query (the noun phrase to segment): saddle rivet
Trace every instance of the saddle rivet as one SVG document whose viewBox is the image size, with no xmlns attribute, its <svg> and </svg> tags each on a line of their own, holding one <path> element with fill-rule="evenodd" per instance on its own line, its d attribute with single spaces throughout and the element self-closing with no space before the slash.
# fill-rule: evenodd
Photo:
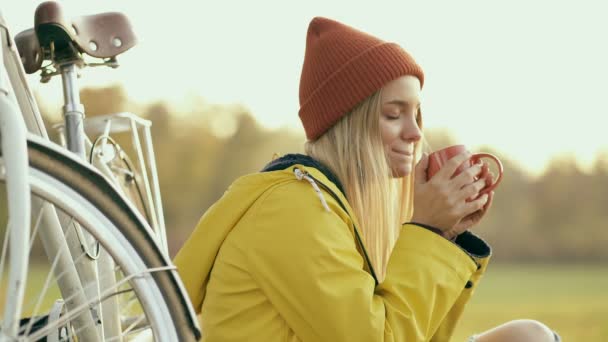
<svg viewBox="0 0 608 342">
<path fill-rule="evenodd" d="M 98 47 L 97 43 L 94 41 L 90 41 L 89 44 L 90 49 L 94 51 L 97 51 Z"/>
<path fill-rule="evenodd" d="M 112 42 L 114 46 L 114 47 L 118 47 L 122 46 L 122 42 L 120 38 L 116 37 L 114 38 L 113 38 Z"/>
</svg>

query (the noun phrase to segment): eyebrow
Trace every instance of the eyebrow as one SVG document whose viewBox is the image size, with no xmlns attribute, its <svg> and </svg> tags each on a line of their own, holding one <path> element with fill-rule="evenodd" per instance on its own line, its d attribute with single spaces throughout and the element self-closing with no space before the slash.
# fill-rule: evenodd
<svg viewBox="0 0 608 342">
<path fill-rule="evenodd" d="M 399 100 L 394 100 L 384 103 L 387 104 L 393 104 L 398 105 L 402 107 L 406 107 L 411 104 L 410 103 L 409 101 Z M 421 103 L 419 101 L 418 103 L 418 107 L 420 107 Z"/>
</svg>

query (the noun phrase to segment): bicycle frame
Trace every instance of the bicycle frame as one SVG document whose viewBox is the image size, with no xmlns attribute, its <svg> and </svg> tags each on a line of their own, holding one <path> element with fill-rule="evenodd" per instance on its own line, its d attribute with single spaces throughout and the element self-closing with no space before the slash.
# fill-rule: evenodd
<svg viewBox="0 0 608 342">
<path fill-rule="evenodd" d="M 14 295 L 9 297 L 4 316 L 5 317 L 0 338 L 17 335 L 19 319 L 22 311 L 21 305 L 25 290 L 27 265 L 29 261 L 28 253 L 30 234 L 29 229 L 16 229 L 22 227 L 30 227 L 30 191 L 27 176 L 28 171 L 26 131 L 49 138 L 21 67 L 19 57 L 5 22 L 0 12 L 0 28 L 2 37 L 0 74 L 3 90 L 0 98 L 2 102 L 1 121 L 2 150 L 6 160 L 7 190 L 9 213 L 9 224 L 11 243 L 18 248 L 11 248 L 11 266 L 9 276 L 9 292 Z M 44 208 L 44 218 L 47 229 L 41 230 L 45 250 L 62 251 L 57 272 L 65 272 L 59 283 L 61 289 L 71 289 L 75 293 L 63 294 L 72 300 L 65 305 L 75 306 L 87 303 L 84 290 L 73 262 L 70 257 L 68 243 L 65 239 L 55 210 L 47 204 Z M 80 336 L 89 340 L 98 340 L 98 334 L 94 329 L 85 329 Z M 83 326 L 94 327 L 93 320 L 89 315 L 82 315 L 76 319 L 89 322 L 82 322 Z M 42 207 L 43 203 L 34 200 L 34 206 Z M 15 308 L 10 316 L 11 308 Z"/>
<path fill-rule="evenodd" d="M 78 249 L 90 243 L 83 244 L 75 237 L 66 239 L 59 222 L 58 214 L 52 205 L 31 199 L 28 178 L 27 141 L 29 135 L 33 134 L 48 140 L 48 135 L 25 75 L 16 47 L 0 11 L 0 139 L 5 166 L 0 172 L 5 172 L 9 212 L 10 252 L 9 295 L 5 308 L 4 319 L 0 328 L 0 342 L 17 335 L 22 308 L 27 272 L 30 231 L 20 227 L 30 227 L 30 205 L 44 208 L 42 216 L 46 228 L 39 231 L 44 249 L 50 251 L 49 255 L 64 255 L 58 261 L 56 272 L 63 274 L 58 284 L 64 298 L 72 298 L 64 304 L 69 308 L 87 305 L 87 291 L 89 282 L 98 282 L 96 262 L 77 269 L 70 255 L 70 249 Z M 76 78 L 77 65 L 72 64 L 61 65 L 65 104 L 64 109 L 67 147 L 82 159 L 86 158 L 86 149 L 90 143 L 84 133 L 84 110 L 80 102 Z M 78 334 L 79 340 L 93 341 L 103 339 L 104 333 L 112 334 L 118 328 L 115 324 L 104 325 L 105 332 L 96 328 L 95 322 L 100 321 L 103 316 L 112 317 L 118 310 L 110 304 L 103 304 L 91 309 L 92 314 L 82 314 L 74 320 L 89 328 Z M 157 181 L 156 171 L 152 170 L 152 175 L 156 204 L 161 222 L 157 228 L 163 237 L 153 248 L 157 248 L 167 253 L 164 225 Z M 94 156 L 94 164 L 103 166 L 97 169 L 109 179 L 114 179 L 113 173 Z M 190 315 L 192 326 L 198 329 L 198 321 L 190 306 Z M 182 298 L 189 302 L 186 292 L 182 285 L 177 290 Z M 145 139 L 151 141 L 149 127 L 144 133 Z M 114 267 L 106 261 L 99 263 L 100 267 Z M 154 162 L 154 155 L 148 151 L 148 161 Z M 63 293 L 65 289 L 70 289 L 70 293 Z M 137 153 L 141 153 L 140 145 Z"/>
<path fill-rule="evenodd" d="M 0 339 L 5 331 L 16 335 L 19 320 L 21 313 L 21 304 L 25 291 L 24 285 L 27 277 L 29 229 L 16 229 L 20 227 L 30 227 L 30 190 L 27 178 L 27 162 L 26 127 L 23 121 L 13 115 L 0 115 L 0 135 L 3 153 L 7 162 L 5 168 L 7 183 L 7 195 L 15 200 L 8 202 L 8 208 L 10 220 L 7 227 L 12 233 L 10 237 L 11 245 L 16 247 L 10 249 L 10 258 L 15 266 L 10 269 L 8 290 L 15 295 L 8 298 L 8 302 L 5 308 L 4 319 L 0 335 Z M 13 113 L 18 110 L 13 99 L 11 99 L 12 89 L 8 73 L 4 67 L 3 52 L 0 56 L 0 113 Z M 0 27 L 2 35 L 2 48 L 4 48 L 7 35 L 4 22 L 0 12 Z M 5 148 L 9 141 L 13 143 L 10 149 Z M 11 317 L 9 308 L 16 307 Z"/>
</svg>

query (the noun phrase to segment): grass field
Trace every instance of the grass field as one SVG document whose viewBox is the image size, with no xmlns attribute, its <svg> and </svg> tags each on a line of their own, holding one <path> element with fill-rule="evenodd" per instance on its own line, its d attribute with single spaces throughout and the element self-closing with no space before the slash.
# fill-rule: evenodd
<svg viewBox="0 0 608 342">
<path fill-rule="evenodd" d="M 608 342 L 608 266 L 568 265 L 499 265 L 495 264 L 490 267 L 471 301 L 467 307 L 451 342 L 465 342 L 467 337 L 474 333 L 483 331 L 512 319 L 527 318 L 540 320 L 559 332 L 565 342 Z M 41 271 L 31 279 L 30 286 L 42 286 L 46 273 Z M 0 308 L 4 309 L 4 299 L 0 294 Z M 49 308 L 53 301 L 49 301 L 41 306 Z M 28 293 L 36 292 L 32 289 Z M 2 284 L 3 290 L 6 284 Z"/>
<path fill-rule="evenodd" d="M 491 265 L 466 310 L 451 342 L 466 341 L 466 338 L 476 332 L 483 331 L 509 320 L 520 318 L 528 318 L 540 320 L 558 332 L 565 342 L 593 341 L 602 342 L 608 341 L 608 266 L 566 265 Z"/>
</svg>

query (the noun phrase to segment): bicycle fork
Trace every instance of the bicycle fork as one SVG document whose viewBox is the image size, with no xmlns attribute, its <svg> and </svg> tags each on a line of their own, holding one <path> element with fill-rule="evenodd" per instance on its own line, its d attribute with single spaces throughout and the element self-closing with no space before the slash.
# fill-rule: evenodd
<svg viewBox="0 0 608 342">
<path fill-rule="evenodd" d="M 20 111 L 9 96 L 11 91 L 8 76 L 4 67 L 3 54 L 0 49 L 0 134 L 3 157 L 6 165 L 0 166 L 6 174 L 6 189 L 8 198 L 15 199 L 8 202 L 9 221 L 6 228 L 10 233 L 10 261 L 15 267 L 11 267 L 8 280 L 8 293 L 12 294 L 7 299 L 5 306 L 4 319 L 0 328 L 0 342 L 17 335 L 22 308 L 29 258 L 29 244 L 30 234 L 29 230 L 22 227 L 30 227 L 30 190 L 27 172 L 28 168 L 26 130 L 25 124 L 19 115 L 11 115 Z"/>
</svg>

